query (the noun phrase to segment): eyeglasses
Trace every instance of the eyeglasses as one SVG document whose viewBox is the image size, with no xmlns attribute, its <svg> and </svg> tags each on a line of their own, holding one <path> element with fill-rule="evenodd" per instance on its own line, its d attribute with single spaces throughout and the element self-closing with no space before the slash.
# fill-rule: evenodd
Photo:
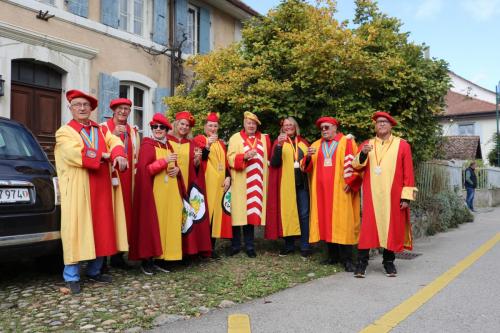
<svg viewBox="0 0 500 333">
<path fill-rule="evenodd" d="M 322 131 L 325 130 L 329 130 L 333 127 L 332 126 L 324 125 L 325 126 L 321 126 L 320 128 Z"/>
<path fill-rule="evenodd" d="M 389 121 L 385 120 L 378 120 L 377 119 L 376 124 L 389 124 Z"/>
<path fill-rule="evenodd" d="M 131 108 L 127 106 L 128 107 L 119 106 L 116 108 L 116 112 L 125 113 L 127 113 L 131 111 Z"/>
<path fill-rule="evenodd" d="M 164 125 L 157 124 L 153 124 L 152 126 L 151 124 L 151 129 L 158 129 L 165 130 L 167 127 Z"/>
<path fill-rule="evenodd" d="M 80 109 L 80 108 L 84 107 L 82 108 L 89 108 L 91 107 L 90 103 L 73 103 L 75 104 L 70 104 L 71 107 L 75 107 Z"/>
</svg>

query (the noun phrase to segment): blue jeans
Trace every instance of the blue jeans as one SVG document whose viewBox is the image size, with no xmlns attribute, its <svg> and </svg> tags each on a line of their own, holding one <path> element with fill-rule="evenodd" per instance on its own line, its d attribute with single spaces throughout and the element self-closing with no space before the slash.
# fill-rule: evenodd
<svg viewBox="0 0 500 333">
<path fill-rule="evenodd" d="M 300 241 L 300 247 L 302 251 L 310 249 L 309 238 L 309 192 L 302 188 L 296 188 L 296 200 L 299 218 L 300 228 L 301 232 Z M 288 250 L 294 250 L 294 246 L 295 236 L 289 236 L 284 238 L 285 242 L 285 248 Z"/>
<path fill-rule="evenodd" d="M 252 225 L 245 225 L 243 226 L 233 226 L 232 229 L 233 234 L 232 243 L 232 249 L 235 250 L 241 250 L 241 229 L 243 230 L 243 234 L 245 245 L 246 252 L 247 251 L 256 249 L 255 248 L 254 243 L 254 226 Z"/>
<path fill-rule="evenodd" d="M 66 282 L 80 281 L 80 262 L 76 264 L 65 265 L 63 273 L 63 277 Z M 96 259 L 88 261 L 86 275 L 91 276 L 95 276 L 100 274 L 100 270 L 102 266 L 104 257 L 97 257 Z"/>
<path fill-rule="evenodd" d="M 469 209 L 473 211 L 474 210 L 473 205 L 474 197 L 475 193 L 475 189 L 471 187 L 466 187 L 466 203 Z"/>
</svg>

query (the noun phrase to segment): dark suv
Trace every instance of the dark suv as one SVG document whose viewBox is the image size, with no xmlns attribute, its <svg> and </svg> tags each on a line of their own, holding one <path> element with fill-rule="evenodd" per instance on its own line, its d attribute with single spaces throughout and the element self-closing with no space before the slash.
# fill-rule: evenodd
<svg viewBox="0 0 500 333">
<path fill-rule="evenodd" d="M 30 131 L 20 123 L 12 120 L 0 117 L 0 261 L 7 261 L 51 255 L 60 255 L 61 251 L 60 228 L 60 209 L 58 184 L 55 169 Z"/>
</svg>

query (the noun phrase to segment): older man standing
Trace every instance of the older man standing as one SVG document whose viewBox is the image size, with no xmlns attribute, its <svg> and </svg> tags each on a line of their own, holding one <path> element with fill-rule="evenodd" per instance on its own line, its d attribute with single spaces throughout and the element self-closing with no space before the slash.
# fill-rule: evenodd
<svg viewBox="0 0 500 333">
<path fill-rule="evenodd" d="M 365 142 L 360 146 L 360 150 L 353 162 L 353 168 L 364 172 L 363 187 L 363 216 L 358 247 L 358 262 L 355 272 L 355 277 L 363 278 L 368 264 L 369 252 L 371 248 L 383 247 L 383 265 L 387 276 L 394 277 L 398 274 L 394 264 L 395 252 L 400 252 L 404 249 L 412 249 L 412 242 L 410 218 L 409 201 L 414 200 L 417 189 L 414 182 L 413 164 L 410 145 L 404 140 L 392 135 L 392 127 L 398 124 L 388 113 L 379 111 L 374 113 L 372 118 L 375 123 L 376 137 Z"/>
<path fill-rule="evenodd" d="M 131 111 L 132 104 L 131 100 L 124 98 L 112 99 L 109 106 L 113 111 L 113 117 L 100 125 L 105 127 L 113 134 L 122 140 L 127 157 L 129 168 L 123 172 L 118 172 L 112 169 L 112 181 L 114 192 L 114 201 L 115 225 L 117 240 L 118 253 L 112 256 L 110 260 L 110 265 L 115 268 L 130 269 L 123 257 L 123 252 L 128 251 L 128 247 L 131 229 L 132 217 L 133 178 L 138 155 L 138 149 L 140 146 L 140 138 L 138 128 L 127 123 L 128 117 Z M 104 265 L 107 264 L 105 260 Z"/>
<path fill-rule="evenodd" d="M 302 167 L 304 171 L 312 174 L 311 182 L 310 221 L 310 243 L 324 241 L 328 243 L 328 259 L 324 262 L 328 264 L 342 263 L 346 271 L 354 272 L 354 265 L 352 261 L 353 251 L 353 245 L 357 243 L 360 219 L 360 202 L 358 190 L 360 185 L 359 176 L 353 169 L 351 164 L 358 147 L 351 136 L 345 136 L 338 131 L 339 122 L 335 118 L 329 117 L 321 117 L 316 121 L 316 125 L 321 131 L 321 138 L 312 144 L 308 150 L 307 158 L 302 160 Z"/>
<path fill-rule="evenodd" d="M 87 268 L 87 275 L 90 280 L 100 282 L 111 282 L 111 277 L 100 274 L 103 257 L 115 254 L 117 250 L 113 209 L 110 167 L 123 171 L 127 168 L 127 161 L 121 140 L 105 128 L 90 120 L 91 112 L 97 107 L 98 101 L 93 97 L 77 90 L 71 90 L 66 93 L 73 119 L 67 124 L 62 126 L 56 133 L 55 157 L 61 195 L 61 236 L 62 240 L 65 266 L 63 276 L 73 294 L 80 293 L 80 278 L 79 267 L 81 261 L 89 261 Z"/>
<path fill-rule="evenodd" d="M 256 130 L 261 123 L 256 115 L 250 112 L 245 112 L 243 124 L 244 129 L 230 137 L 228 151 L 228 159 L 231 170 L 231 213 L 233 232 L 231 255 L 235 255 L 241 251 L 241 229 L 243 229 L 246 253 L 251 258 L 256 257 L 254 242 L 254 226 L 265 225 L 269 154 L 271 147 L 269 136 Z"/>
</svg>

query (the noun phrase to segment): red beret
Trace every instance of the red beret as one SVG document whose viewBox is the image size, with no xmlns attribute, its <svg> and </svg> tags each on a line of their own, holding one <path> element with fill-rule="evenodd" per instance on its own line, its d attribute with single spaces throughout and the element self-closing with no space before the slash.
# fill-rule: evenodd
<svg viewBox="0 0 500 333">
<path fill-rule="evenodd" d="M 338 120 L 332 117 L 324 116 L 325 117 L 321 117 L 316 121 L 316 125 L 319 129 L 321 125 L 323 123 L 329 123 L 338 127 L 339 125 L 339 124 Z"/>
<path fill-rule="evenodd" d="M 218 113 L 212 112 L 210 112 L 207 116 L 206 121 L 209 122 L 207 121 L 213 122 L 217 122 L 219 121 L 219 117 Z"/>
<path fill-rule="evenodd" d="M 195 147 L 202 148 L 206 147 L 206 139 L 202 136 L 198 136 L 193 139 L 193 143 L 195 144 Z"/>
<path fill-rule="evenodd" d="M 160 113 L 156 113 L 153 117 L 151 121 L 150 120 L 150 125 L 157 124 L 165 125 L 168 129 L 172 129 L 172 126 L 168 120 L 164 115 Z"/>
<path fill-rule="evenodd" d="M 396 126 L 397 125 L 397 121 L 389 114 L 386 112 L 380 111 L 378 111 L 374 113 L 372 117 L 372 120 L 376 121 L 379 117 L 383 117 L 385 118 L 390 122 L 392 126 Z"/>
<path fill-rule="evenodd" d="M 118 99 L 113 99 L 110 103 L 109 107 L 114 110 L 115 107 L 121 105 L 127 105 L 131 107 L 132 105 L 132 101 L 126 98 L 116 98 Z"/>
<path fill-rule="evenodd" d="M 69 103 L 70 102 L 76 98 L 83 98 L 89 101 L 92 111 L 96 108 L 98 104 L 98 100 L 92 96 L 88 95 L 81 91 L 77 90 L 70 90 L 66 92 L 66 97 Z"/>
<path fill-rule="evenodd" d="M 184 119 L 188 120 L 190 127 L 193 127 L 195 124 L 195 120 L 192 114 L 188 111 L 182 111 L 175 114 L 175 120 L 180 120 Z"/>
</svg>

